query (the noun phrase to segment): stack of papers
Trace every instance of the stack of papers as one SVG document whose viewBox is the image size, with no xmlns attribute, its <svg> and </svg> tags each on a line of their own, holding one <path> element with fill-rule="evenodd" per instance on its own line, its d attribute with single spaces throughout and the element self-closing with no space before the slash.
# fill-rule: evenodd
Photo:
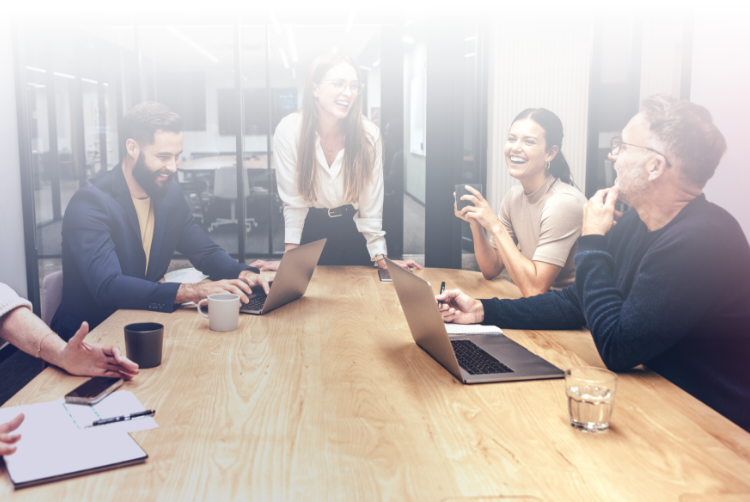
<svg viewBox="0 0 750 502">
<path fill-rule="evenodd" d="M 65 403 L 63 399 L 50 402 L 0 409 L 0 423 L 8 422 L 20 413 L 25 415 L 24 421 L 15 433 L 22 434 L 15 453 L 4 457 L 8 473 L 15 487 L 20 488 L 145 461 L 147 455 L 128 433 L 143 430 L 154 429 L 159 426 L 151 416 L 106 425 L 91 427 L 92 421 L 120 416 L 146 410 L 137 398 L 129 391 L 119 391 L 112 394 L 95 405 L 75 405 Z"/>
<path fill-rule="evenodd" d="M 488 335 L 501 335 L 502 331 L 498 326 L 475 324 L 465 325 L 449 323 L 445 323 L 446 332 L 450 335 L 479 334 Z"/>
<path fill-rule="evenodd" d="M 194 268 L 187 268 L 185 269 L 177 270 L 167 273 L 164 277 L 165 282 L 175 283 L 190 284 L 198 283 L 210 277 L 206 275 Z"/>
</svg>

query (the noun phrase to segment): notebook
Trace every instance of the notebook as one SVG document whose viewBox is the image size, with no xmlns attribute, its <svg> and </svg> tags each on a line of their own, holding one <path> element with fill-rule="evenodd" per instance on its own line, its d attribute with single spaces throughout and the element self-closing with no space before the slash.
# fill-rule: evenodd
<svg viewBox="0 0 750 502">
<path fill-rule="evenodd" d="M 65 433 L 29 434 L 22 435 L 21 439 L 17 444 L 17 450 L 14 454 L 3 457 L 9 477 L 15 489 L 23 488 L 145 462 L 148 457 L 146 453 L 129 434 L 121 430 L 102 427 Z"/>
<path fill-rule="evenodd" d="M 7 472 L 16 489 L 144 462 L 148 456 L 128 433 L 135 431 L 152 429 L 159 427 L 152 417 L 147 417 L 95 427 L 89 427 L 93 421 L 145 410 L 135 395 L 128 391 L 117 391 L 95 405 L 72 405 L 60 400 L 0 409 L 0 423 L 8 422 L 20 413 L 24 414 L 25 420 L 14 433 L 22 434 L 15 453 L 4 457 Z"/>
</svg>

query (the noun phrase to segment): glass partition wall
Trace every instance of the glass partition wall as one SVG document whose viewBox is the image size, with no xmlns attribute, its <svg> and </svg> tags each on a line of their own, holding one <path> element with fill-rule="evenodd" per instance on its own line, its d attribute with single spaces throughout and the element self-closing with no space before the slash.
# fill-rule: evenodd
<svg viewBox="0 0 750 502">
<path fill-rule="evenodd" d="M 263 9 L 256 12 L 244 11 L 235 24 L 178 23 L 163 25 L 116 21 L 71 25 L 20 23 L 18 27 L 17 60 L 26 84 L 34 211 L 24 217 L 36 230 L 36 253 L 26 254 L 39 262 L 38 277 L 40 290 L 44 276 L 61 269 L 62 219 L 70 198 L 87 181 L 120 164 L 125 140 L 118 129 L 122 115 L 140 102 L 151 100 L 163 103 L 184 118 L 184 147 L 176 176 L 196 220 L 214 241 L 234 257 L 249 263 L 258 258 L 280 258 L 284 248 L 284 221 L 281 201 L 277 193 L 272 141 L 276 126 L 283 117 L 301 108 L 306 75 L 314 58 L 325 52 L 340 52 L 353 58 L 365 87 L 363 114 L 380 126 L 380 33 L 393 23 L 366 12 L 342 11 L 335 15 L 309 12 L 275 12 Z M 191 265 L 176 253 L 172 269 Z M 243 176 L 242 188 L 238 189 L 239 175 Z M 394 233 L 392 241 L 403 240 Z"/>
</svg>

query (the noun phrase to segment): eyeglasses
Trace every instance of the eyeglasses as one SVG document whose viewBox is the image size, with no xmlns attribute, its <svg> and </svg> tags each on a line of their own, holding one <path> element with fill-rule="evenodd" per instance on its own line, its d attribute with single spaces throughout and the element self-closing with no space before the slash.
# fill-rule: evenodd
<svg viewBox="0 0 750 502">
<path fill-rule="evenodd" d="M 320 82 L 329 82 L 333 85 L 337 92 L 343 92 L 347 85 L 345 81 L 341 80 L 324 80 Z M 365 84 L 354 81 L 356 82 L 351 82 L 348 86 L 352 94 L 356 95 L 361 93 L 365 86 Z"/>
<path fill-rule="evenodd" d="M 621 137 L 616 137 L 611 139 L 611 144 L 610 149 L 612 156 L 617 156 L 619 153 L 622 145 L 626 145 L 645 149 L 651 151 L 660 155 L 665 159 L 667 167 L 673 167 L 669 161 L 664 154 L 658 151 L 648 147 L 627 143 L 623 142 Z"/>
</svg>

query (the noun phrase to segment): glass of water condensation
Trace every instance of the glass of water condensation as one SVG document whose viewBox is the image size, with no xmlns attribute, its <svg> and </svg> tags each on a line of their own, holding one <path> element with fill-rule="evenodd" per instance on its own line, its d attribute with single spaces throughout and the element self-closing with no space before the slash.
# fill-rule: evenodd
<svg viewBox="0 0 750 502">
<path fill-rule="evenodd" d="M 589 367 L 575 367 L 565 370 L 565 382 L 571 426 L 581 431 L 593 433 L 605 432 L 608 428 L 615 400 L 617 378 L 616 374 L 604 369 Z"/>
</svg>

